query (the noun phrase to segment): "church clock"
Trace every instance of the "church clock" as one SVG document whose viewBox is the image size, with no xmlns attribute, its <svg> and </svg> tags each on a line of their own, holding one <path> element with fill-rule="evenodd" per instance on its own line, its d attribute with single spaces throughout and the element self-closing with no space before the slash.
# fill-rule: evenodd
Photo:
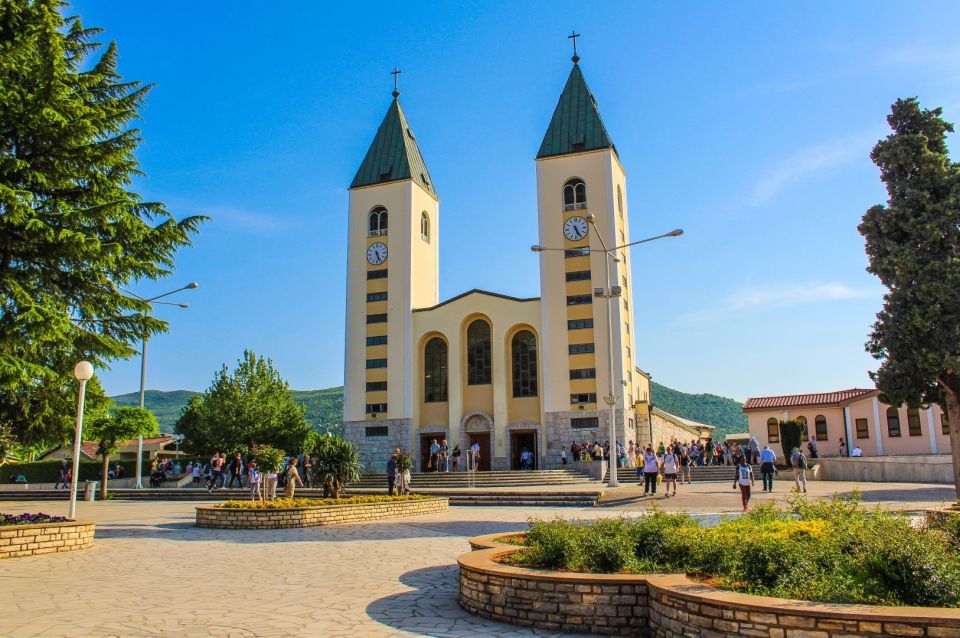
<svg viewBox="0 0 960 638">
<path fill-rule="evenodd" d="M 578 241 L 582 239 L 587 235 L 588 229 L 587 221 L 582 216 L 573 216 L 567 220 L 563 225 L 563 231 L 566 238 L 571 241 Z"/>
<path fill-rule="evenodd" d="M 388 254 L 387 246 L 381 242 L 375 242 L 368 247 L 366 256 L 369 263 L 373 265 L 380 265 L 384 263 L 387 258 L 387 252 Z"/>
</svg>

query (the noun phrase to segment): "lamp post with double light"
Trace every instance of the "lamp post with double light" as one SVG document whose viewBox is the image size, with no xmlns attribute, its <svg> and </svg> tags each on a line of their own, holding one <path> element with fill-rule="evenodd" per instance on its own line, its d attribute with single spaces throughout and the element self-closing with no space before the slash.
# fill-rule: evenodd
<svg viewBox="0 0 960 638">
<path fill-rule="evenodd" d="M 163 301 L 158 300 L 182 291 L 195 289 L 199 287 L 199 283 L 191 282 L 190 284 L 172 291 L 147 299 L 129 291 L 124 291 L 137 299 L 152 306 L 154 304 L 168 305 L 185 309 L 189 307 L 187 304 Z M 144 336 L 141 349 L 141 369 L 139 395 L 139 408 L 145 408 L 145 402 L 146 357 L 148 337 Z M 136 489 L 142 489 L 142 464 L 143 438 L 141 434 L 138 439 L 138 446 L 136 462 Z"/>
<path fill-rule="evenodd" d="M 78 400 L 75 435 L 73 450 L 72 475 L 70 494 L 70 500 L 67 518 L 74 519 L 76 514 L 76 506 L 77 488 L 79 476 L 79 459 L 82 442 L 82 430 L 86 383 L 94 376 L 94 370 L 93 365 L 86 361 L 79 361 L 74 368 L 74 376 L 79 381 Z"/>
<path fill-rule="evenodd" d="M 616 405 L 620 397 L 616 394 L 614 366 L 613 322 L 612 299 L 622 297 L 622 287 L 612 285 L 610 271 L 610 261 L 618 263 L 622 260 L 618 255 L 619 251 L 633 246 L 668 237 L 677 237 L 683 234 L 683 229 L 676 229 L 670 232 L 608 248 L 596 226 L 596 217 L 590 213 L 585 219 L 594 230 L 594 233 L 601 245 L 601 250 L 604 254 L 606 284 L 604 288 L 594 288 L 594 296 L 606 299 L 607 315 L 607 336 L 609 393 L 603 398 L 610 410 L 608 429 L 612 452 L 608 455 L 609 488 L 619 487 L 616 464 L 617 448 L 616 415 Z M 537 252 L 552 250 L 579 250 L 584 257 L 589 255 L 595 250 L 589 247 L 580 249 L 552 248 L 534 244 L 530 250 Z"/>
</svg>

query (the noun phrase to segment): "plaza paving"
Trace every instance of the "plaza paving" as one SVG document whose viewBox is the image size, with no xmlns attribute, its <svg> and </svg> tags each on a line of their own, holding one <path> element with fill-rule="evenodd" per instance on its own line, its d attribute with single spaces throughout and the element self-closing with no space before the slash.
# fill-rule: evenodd
<svg viewBox="0 0 960 638">
<path fill-rule="evenodd" d="M 680 497 L 636 500 L 640 490 L 635 485 L 610 492 L 597 508 L 451 508 L 448 512 L 403 520 L 334 527 L 267 531 L 197 529 L 193 525 L 194 502 L 115 502 L 79 503 L 79 517 L 99 523 L 93 550 L 0 561 L 0 636 L 174 636 L 443 636 L 557 636 L 562 634 L 516 628 L 468 615 L 457 606 L 457 555 L 468 550 L 467 539 L 477 534 L 524 529 L 528 517 L 590 518 L 598 516 L 634 515 L 654 505 L 711 515 L 739 509 L 739 496 L 726 482 L 681 486 Z M 866 502 L 913 510 L 954 500 L 953 486 L 893 484 L 810 483 L 811 497 L 861 488 Z M 0 511 L 66 513 L 65 501 L 0 501 Z M 757 501 L 783 497 L 788 486 L 781 482 L 779 494 L 757 496 Z"/>
</svg>

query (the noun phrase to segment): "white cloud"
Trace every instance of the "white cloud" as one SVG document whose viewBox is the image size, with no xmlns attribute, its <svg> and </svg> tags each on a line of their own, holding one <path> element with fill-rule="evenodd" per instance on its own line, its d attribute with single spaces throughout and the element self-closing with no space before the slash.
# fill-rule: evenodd
<svg viewBox="0 0 960 638">
<path fill-rule="evenodd" d="M 882 137 L 880 132 L 871 132 L 843 138 L 803 149 L 790 155 L 757 182 L 747 199 L 748 203 L 753 206 L 760 206 L 772 200 L 788 185 L 810 175 L 836 168 L 856 159 L 867 157 L 874 142 Z"/>
<path fill-rule="evenodd" d="M 216 222 L 224 222 L 239 229 L 252 232 L 263 233 L 281 232 L 293 229 L 297 226 L 289 219 L 266 213 L 251 211 L 226 205 L 218 206 L 199 206 L 193 207 L 198 213 L 210 216 Z"/>
<path fill-rule="evenodd" d="M 755 286 L 747 286 L 736 289 L 714 307 L 682 314 L 677 319 L 683 322 L 698 322 L 715 320 L 722 317 L 756 309 L 767 310 L 813 304 L 834 302 L 854 299 L 879 298 L 883 292 L 877 287 L 855 288 L 841 282 L 808 282 L 795 284 Z"/>
</svg>

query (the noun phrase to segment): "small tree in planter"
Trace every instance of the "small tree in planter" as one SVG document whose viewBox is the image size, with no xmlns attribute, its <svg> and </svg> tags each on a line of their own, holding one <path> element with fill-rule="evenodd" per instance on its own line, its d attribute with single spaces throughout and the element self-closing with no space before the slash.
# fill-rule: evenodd
<svg viewBox="0 0 960 638">
<path fill-rule="evenodd" d="M 314 465 L 314 474 L 316 482 L 323 487 L 324 497 L 340 498 L 340 492 L 350 482 L 357 480 L 360 476 L 361 465 L 359 451 L 356 445 L 339 437 L 322 437 L 315 450 Z"/>
<path fill-rule="evenodd" d="M 788 459 L 794 448 L 800 449 L 803 436 L 806 431 L 806 426 L 803 422 L 792 419 L 787 421 L 781 420 L 779 424 L 780 440 L 785 458 Z"/>
<path fill-rule="evenodd" d="M 261 472 L 266 473 L 274 473 L 279 471 L 284 459 L 286 455 L 284 451 L 267 444 L 259 444 L 253 446 L 250 451 L 250 456 L 255 459 Z"/>
<path fill-rule="evenodd" d="M 413 465 L 413 456 L 409 453 L 401 453 L 395 456 L 395 470 L 396 474 L 400 479 L 398 483 L 400 487 L 398 491 L 402 494 L 409 491 L 410 485 L 406 483 L 405 476 L 406 472 L 412 471 Z"/>
</svg>

